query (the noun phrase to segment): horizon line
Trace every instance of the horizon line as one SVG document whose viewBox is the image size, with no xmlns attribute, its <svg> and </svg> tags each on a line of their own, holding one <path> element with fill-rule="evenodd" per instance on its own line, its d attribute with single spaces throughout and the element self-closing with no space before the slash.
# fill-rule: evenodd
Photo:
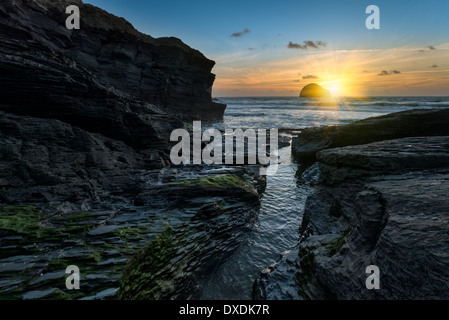
<svg viewBox="0 0 449 320">
<path fill-rule="evenodd" d="M 394 97 L 403 97 L 426 98 L 433 98 L 437 97 L 444 98 L 449 98 L 449 95 L 443 96 L 445 95 L 369 95 L 365 96 L 346 96 L 330 97 L 330 99 L 335 98 L 376 98 L 383 97 L 387 98 Z M 215 96 L 211 98 L 213 99 L 228 98 L 293 98 L 293 97 L 305 99 L 309 99 L 311 98 L 305 98 L 298 95 L 275 95 L 271 96 L 267 95 L 257 96 L 253 95 L 249 95 L 247 96 Z M 324 98 L 325 99 L 329 99 L 329 96 L 328 98 Z M 311 99 L 316 99 L 317 98 L 313 98 Z M 318 99 L 322 99 L 323 98 L 318 98 Z"/>
</svg>

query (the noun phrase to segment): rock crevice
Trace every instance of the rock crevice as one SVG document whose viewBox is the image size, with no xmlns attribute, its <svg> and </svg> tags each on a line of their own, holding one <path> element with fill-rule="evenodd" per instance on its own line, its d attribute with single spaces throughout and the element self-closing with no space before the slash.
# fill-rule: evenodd
<svg viewBox="0 0 449 320">
<path fill-rule="evenodd" d="M 449 187 L 449 140 L 447 136 L 429 136 L 394 139 L 317 151 L 316 156 L 320 169 L 320 179 L 306 202 L 301 229 L 304 237 L 296 248 L 287 253 L 275 264 L 261 274 L 254 284 L 254 298 L 276 299 L 448 299 L 449 266 L 449 244 L 447 236 L 449 232 L 449 201 L 446 194 Z M 367 278 L 366 269 L 371 264 L 380 268 L 380 290 L 368 290 L 365 283 Z M 403 116 L 413 115 L 413 111 L 378 118 L 380 130 L 385 119 L 399 119 Z M 341 127 L 340 132 L 351 134 L 356 124 Z M 447 114 L 447 110 L 425 111 L 428 115 Z M 421 129 L 430 125 L 424 121 L 411 136 L 419 135 Z M 376 118 L 366 120 L 375 128 Z M 444 118 L 434 118 L 432 122 L 445 122 Z M 331 145 L 327 139 L 318 149 L 322 149 L 325 144 Z M 428 133 L 433 135 L 440 129 Z M 350 140 L 339 140 L 353 144 Z M 379 138 L 371 136 L 368 140 Z"/>
</svg>

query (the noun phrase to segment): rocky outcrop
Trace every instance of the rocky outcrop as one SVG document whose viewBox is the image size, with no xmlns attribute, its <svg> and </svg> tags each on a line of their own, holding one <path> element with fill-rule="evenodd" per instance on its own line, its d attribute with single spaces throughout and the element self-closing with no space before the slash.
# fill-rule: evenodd
<svg viewBox="0 0 449 320">
<path fill-rule="evenodd" d="M 200 168 L 152 170 L 139 171 L 140 185 L 130 179 L 126 196 L 124 177 L 115 177 L 117 187 L 108 193 L 97 193 L 97 198 L 85 202 L 80 206 L 71 202 L 0 206 L 0 299 L 133 299 L 157 299 L 196 298 L 210 279 L 210 273 L 206 270 L 234 252 L 245 240 L 248 229 L 255 221 L 263 183 L 248 170 L 234 167 L 226 169 L 218 168 L 205 171 Z M 69 264 L 79 266 L 81 274 L 81 285 L 79 290 L 67 290 L 64 285 L 66 268 Z M 91 152 L 95 155 L 102 155 L 104 147 L 100 145 Z M 97 169 L 97 173 L 107 165 L 113 166 L 115 162 L 105 163 Z M 119 152 L 123 146 L 112 144 L 114 152 Z M 139 200 L 133 201 L 132 195 L 137 192 Z M 68 130 L 66 135 L 81 138 Z M 61 157 L 70 156 L 62 150 Z M 82 193 L 82 187 L 72 186 Z M 135 176 L 136 172 L 130 171 L 128 175 Z"/>
<path fill-rule="evenodd" d="M 300 93 L 300 97 L 307 98 L 324 98 L 329 97 L 331 96 L 328 90 L 325 89 L 319 85 L 315 83 L 311 83 L 305 86 L 304 86 Z"/>
<path fill-rule="evenodd" d="M 96 191 L 130 187 L 136 176 L 131 173 L 151 169 L 160 169 L 166 165 L 170 148 L 170 134 L 174 129 L 184 127 L 181 119 L 185 116 L 206 119 L 222 117 L 224 106 L 210 102 L 210 94 L 213 78 L 210 71 L 214 63 L 176 39 L 157 39 L 141 34 L 126 21 L 91 5 L 84 4 L 80 1 L 8 0 L 0 4 L 0 128 L 0 169 L 2 173 L 0 180 L 0 202 L 17 203 L 31 201 L 72 201 L 95 197 Z M 82 26 L 80 30 L 68 30 L 65 26 L 65 9 L 70 3 L 80 6 Z"/>
<path fill-rule="evenodd" d="M 317 155 L 321 173 L 319 182 L 314 192 L 308 197 L 301 227 L 302 237 L 299 245 L 293 250 L 285 254 L 279 262 L 264 271 L 254 284 L 254 298 L 280 299 L 448 299 L 449 263 L 447 235 L 449 231 L 449 220 L 447 191 L 449 187 L 449 140 L 447 136 L 396 139 L 357 146 L 351 146 L 320 151 Z M 366 286 L 366 267 L 374 264 L 380 268 L 380 290 L 368 290 Z"/>
<path fill-rule="evenodd" d="M 220 262 L 231 254 L 246 238 L 246 233 L 256 220 L 259 204 L 260 184 L 243 171 L 238 169 L 237 174 L 223 174 L 170 183 L 170 194 L 160 194 L 172 204 L 177 202 L 182 203 L 186 201 L 184 194 L 189 193 L 189 202 L 193 204 L 199 200 L 203 202 L 198 211 L 176 229 L 166 227 L 159 236 L 129 261 L 123 272 L 118 293 L 120 299 L 144 300 L 165 299 L 200 299 L 203 288 L 211 276 L 209 270 L 216 267 Z M 148 198 L 154 201 L 154 197 Z"/>
<path fill-rule="evenodd" d="M 415 109 L 361 120 L 347 125 L 339 125 L 308 128 L 303 130 L 298 136 L 293 138 L 292 145 L 292 151 L 301 162 L 315 161 L 315 154 L 319 151 L 324 149 L 369 143 L 377 141 L 407 137 L 430 136 L 449 135 L 449 109 L 437 109 L 425 110 Z"/>
<path fill-rule="evenodd" d="M 260 168 L 224 167 L 175 167 L 169 165 L 170 137 L 172 130 L 183 127 L 183 119 L 222 119 L 225 106 L 211 101 L 210 93 L 214 77 L 210 72 L 215 63 L 175 38 L 155 39 L 137 32 L 129 23 L 100 9 L 76 0 L 5 0 L 0 5 L 0 169 L 0 299 L 101 299 L 116 298 L 121 284 L 120 298 L 175 298 L 198 294 L 207 279 L 206 269 L 218 260 L 231 254 L 245 239 L 245 233 L 254 220 L 265 181 L 252 173 Z M 64 286 L 65 270 L 70 264 L 80 267 L 82 283 L 80 290 L 66 290 Z M 79 5 L 81 12 L 81 30 L 65 29 L 65 7 L 70 4 Z M 148 262 L 138 258 L 156 256 L 165 259 L 138 278 L 134 278 L 141 262 L 146 267 Z M 156 275 L 171 274 L 165 283 L 147 281 L 146 275 Z M 140 285 L 146 286 L 140 297 L 136 294 Z M 121 280 L 122 272 L 127 265 L 125 277 Z M 164 264 L 168 260 L 173 269 Z"/>
<path fill-rule="evenodd" d="M 157 106 L 164 111 L 177 115 L 185 119 L 221 119 L 226 105 L 212 102 L 211 91 L 215 76 L 210 72 L 215 62 L 204 57 L 199 51 L 192 49 L 176 38 L 164 38 L 156 39 L 138 32 L 126 21 L 91 5 L 85 4 L 78 0 L 74 1 L 62 0 L 53 1 L 41 0 L 6 0 L 0 4 L 0 39 L 3 44 L 0 53 L 0 66 L 2 70 L 0 84 L 0 93 L 4 102 L 23 108 L 30 108 L 27 98 L 45 105 L 49 102 L 39 99 L 44 95 L 41 90 L 48 91 L 48 82 L 59 83 L 60 72 L 64 71 L 67 79 L 60 84 L 59 89 L 68 91 L 68 99 L 73 102 L 72 95 L 88 97 L 99 95 L 92 88 L 79 79 L 79 73 L 72 69 L 87 69 L 98 78 L 131 97 Z M 74 4 L 80 6 L 81 30 L 68 30 L 64 24 L 68 16 L 65 12 L 65 7 Z M 42 76 L 41 72 L 48 78 L 40 86 L 36 86 L 35 79 Z M 61 59 L 65 69 L 60 69 Z M 35 72 L 31 66 L 41 69 Z"/>
</svg>

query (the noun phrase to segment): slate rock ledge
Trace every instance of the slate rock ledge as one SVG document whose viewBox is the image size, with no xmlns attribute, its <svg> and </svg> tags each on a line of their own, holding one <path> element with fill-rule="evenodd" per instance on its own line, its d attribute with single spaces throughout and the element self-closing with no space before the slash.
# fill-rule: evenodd
<svg viewBox="0 0 449 320">
<path fill-rule="evenodd" d="M 449 199 L 446 194 L 449 189 L 449 136 L 432 136 L 428 137 L 411 137 L 387 140 L 319 151 L 316 155 L 320 170 L 319 182 L 307 199 L 301 227 L 301 239 L 296 248 L 283 254 L 278 262 L 264 270 L 254 283 L 253 297 L 257 299 L 449 299 L 449 287 Z M 367 278 L 366 269 L 371 264 L 380 268 L 380 290 L 367 290 L 365 282 Z M 381 124 L 385 118 L 373 118 L 368 121 L 374 126 L 377 119 Z M 401 114 L 394 114 L 386 117 L 400 119 Z M 447 113 L 447 110 L 441 111 L 434 110 L 427 113 Z M 431 125 L 423 122 L 420 128 Z M 349 126 L 341 131 L 349 130 Z"/>
</svg>

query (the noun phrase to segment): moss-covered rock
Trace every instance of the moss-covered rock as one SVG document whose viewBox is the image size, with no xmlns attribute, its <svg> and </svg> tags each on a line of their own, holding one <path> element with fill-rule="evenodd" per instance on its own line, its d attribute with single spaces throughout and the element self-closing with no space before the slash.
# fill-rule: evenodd
<svg viewBox="0 0 449 320">
<path fill-rule="evenodd" d="M 175 182 L 170 183 L 169 185 L 182 185 L 184 186 L 191 185 L 192 187 L 197 186 L 207 189 L 215 188 L 224 189 L 240 189 L 246 192 L 250 193 L 257 194 L 257 190 L 242 178 L 234 174 L 217 174 L 219 175 L 206 176 L 206 177 L 187 180 L 182 180 Z"/>
<path fill-rule="evenodd" d="M 146 249 L 142 251 L 130 259 L 124 271 L 120 281 L 121 285 L 118 294 L 119 299 L 162 299 L 170 297 L 175 289 L 174 277 L 173 260 L 179 248 L 180 241 L 175 232 L 171 227 L 167 227 L 164 231 L 153 240 Z"/>
</svg>

